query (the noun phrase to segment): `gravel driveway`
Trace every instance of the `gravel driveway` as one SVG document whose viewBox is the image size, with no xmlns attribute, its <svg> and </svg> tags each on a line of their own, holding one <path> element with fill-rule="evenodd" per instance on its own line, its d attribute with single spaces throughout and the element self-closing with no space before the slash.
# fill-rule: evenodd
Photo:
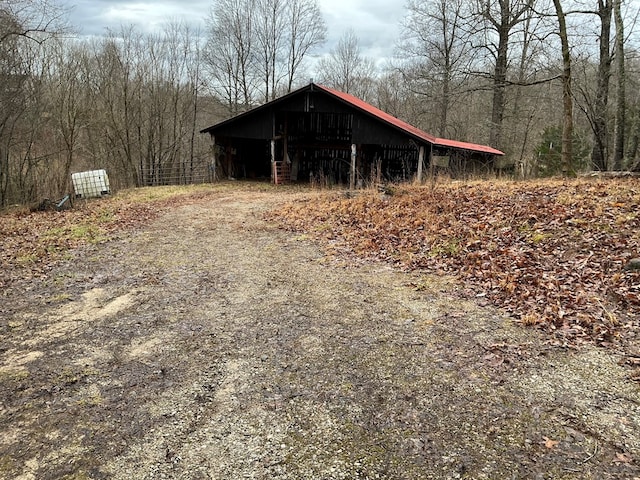
<svg viewBox="0 0 640 480">
<path fill-rule="evenodd" d="M 454 279 L 402 272 L 384 264 L 370 263 L 343 255 L 328 255 L 313 239 L 285 232 L 263 220 L 263 212 L 282 201 L 295 201 L 297 194 L 249 191 L 239 186 L 237 192 L 225 191 L 165 213 L 144 228 L 110 242 L 78 251 L 41 281 L 17 283 L 1 295 L 9 315 L 0 319 L 0 478 L 13 479 L 427 479 L 640 479 L 640 390 L 610 352 L 600 349 L 563 350 L 547 344 L 542 333 L 513 324 L 503 313 L 465 298 Z"/>
</svg>

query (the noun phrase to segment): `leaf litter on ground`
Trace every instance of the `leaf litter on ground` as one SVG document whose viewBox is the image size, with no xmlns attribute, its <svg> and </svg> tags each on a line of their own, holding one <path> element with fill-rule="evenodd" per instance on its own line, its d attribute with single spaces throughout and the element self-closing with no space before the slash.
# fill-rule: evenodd
<svg viewBox="0 0 640 480">
<path fill-rule="evenodd" d="M 285 204 L 269 215 L 287 229 L 319 236 L 333 249 L 388 261 L 408 269 L 457 275 L 462 291 L 503 308 L 524 325 L 534 325 L 547 330 L 553 344 L 570 347 L 587 342 L 625 351 L 631 362 L 640 355 L 640 270 L 625 268 L 629 261 L 640 256 L 640 181 L 636 179 L 438 182 L 427 186 L 399 186 L 392 196 L 369 190 L 353 195 L 334 193 L 308 201 Z"/>
</svg>

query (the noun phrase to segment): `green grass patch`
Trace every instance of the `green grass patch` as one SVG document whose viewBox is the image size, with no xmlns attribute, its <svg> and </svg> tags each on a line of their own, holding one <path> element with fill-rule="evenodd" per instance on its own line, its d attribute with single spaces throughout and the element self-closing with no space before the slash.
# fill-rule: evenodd
<svg viewBox="0 0 640 480">
<path fill-rule="evenodd" d="M 38 261 L 39 257 L 37 254 L 33 253 L 28 253 L 30 254 L 26 254 L 17 256 L 16 260 L 19 265 L 27 265 L 36 263 Z"/>
<path fill-rule="evenodd" d="M 533 232 L 530 237 L 530 241 L 534 244 L 538 244 L 542 242 L 551 237 L 550 233 L 537 232 Z"/>
</svg>

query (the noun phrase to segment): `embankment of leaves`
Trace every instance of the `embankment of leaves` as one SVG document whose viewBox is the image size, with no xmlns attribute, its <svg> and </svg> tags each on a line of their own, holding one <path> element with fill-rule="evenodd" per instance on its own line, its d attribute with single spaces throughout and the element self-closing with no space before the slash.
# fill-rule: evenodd
<svg viewBox="0 0 640 480">
<path fill-rule="evenodd" d="M 46 275 L 55 263 L 67 257 L 71 250 L 84 246 L 101 243 L 114 238 L 121 232 L 129 231 L 153 219 L 163 210 L 198 200 L 212 192 L 209 188 L 196 186 L 191 188 L 187 187 L 153 187 L 123 192 L 115 196 L 89 200 L 75 201 L 73 209 L 62 211 L 31 211 L 26 208 L 0 214 L 0 288 L 5 288 L 13 279 L 27 280 L 36 276 Z"/>
<path fill-rule="evenodd" d="M 554 332 L 556 341 L 571 344 L 584 340 L 607 344 L 638 338 L 640 311 L 640 272 L 624 269 L 630 259 L 640 256 L 640 180 L 624 180 L 444 183 L 433 186 L 400 188 L 393 196 L 382 196 L 376 192 L 366 192 L 350 198 L 336 194 L 311 201 L 285 205 L 270 215 L 289 229 L 320 236 L 328 241 L 342 245 L 359 255 L 372 256 L 410 268 L 458 275 L 463 287 L 505 309 L 525 324 L 535 324 Z"/>
</svg>

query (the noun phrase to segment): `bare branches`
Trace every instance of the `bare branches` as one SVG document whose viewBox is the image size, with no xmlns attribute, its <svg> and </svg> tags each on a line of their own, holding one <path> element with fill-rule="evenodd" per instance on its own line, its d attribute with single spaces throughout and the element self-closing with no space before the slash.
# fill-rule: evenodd
<svg viewBox="0 0 640 480">
<path fill-rule="evenodd" d="M 48 0 L 3 0 L 0 4 L 0 44 L 13 37 L 22 37 L 38 43 L 44 42 L 50 35 L 66 31 L 65 19 L 66 11 Z"/>
<path fill-rule="evenodd" d="M 562 78 L 562 74 L 552 76 L 530 81 L 505 79 L 501 86 L 504 87 L 514 87 L 518 86 L 523 87 L 530 87 L 538 85 L 546 84 L 557 80 Z M 483 79 L 492 80 L 493 76 L 489 73 L 482 71 L 471 71 L 470 74 Z M 488 86 L 483 88 L 486 90 L 492 90 L 493 87 Z"/>
<path fill-rule="evenodd" d="M 318 63 L 317 70 L 321 82 L 329 86 L 354 95 L 365 100 L 369 100 L 374 81 L 375 67 L 373 60 L 362 55 L 358 38 L 352 30 L 348 30 L 341 38 L 336 47 L 328 56 L 322 58 Z"/>
<path fill-rule="evenodd" d="M 208 22 L 207 66 L 215 80 L 215 86 L 225 99 L 232 115 L 258 102 L 269 101 L 285 91 L 290 91 L 298 78 L 302 64 L 310 52 L 325 41 L 326 27 L 316 0 L 215 0 Z M 238 109 L 238 99 L 242 104 Z"/>
</svg>

